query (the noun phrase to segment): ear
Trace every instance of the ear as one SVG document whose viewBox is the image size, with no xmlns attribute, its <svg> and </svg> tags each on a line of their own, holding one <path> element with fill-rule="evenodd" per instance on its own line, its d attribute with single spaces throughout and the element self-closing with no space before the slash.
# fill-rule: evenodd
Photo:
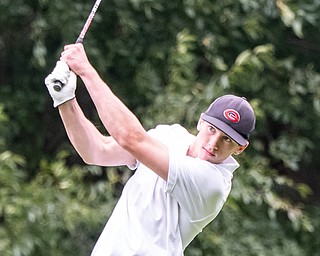
<svg viewBox="0 0 320 256">
<path fill-rule="evenodd" d="M 204 121 L 200 118 L 199 119 L 197 125 L 197 130 L 200 131 L 201 130 L 201 126 Z"/>
<path fill-rule="evenodd" d="M 238 155 L 244 151 L 249 145 L 249 142 L 247 142 L 246 145 L 242 146 L 239 145 L 238 148 L 234 153 L 234 155 Z"/>
</svg>

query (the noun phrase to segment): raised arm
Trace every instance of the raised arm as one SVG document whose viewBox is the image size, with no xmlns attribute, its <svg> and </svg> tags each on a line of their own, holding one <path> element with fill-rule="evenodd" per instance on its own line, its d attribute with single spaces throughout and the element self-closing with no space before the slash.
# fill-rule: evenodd
<svg viewBox="0 0 320 256">
<path fill-rule="evenodd" d="M 69 66 L 83 81 L 98 111 L 99 116 L 105 127 L 109 133 L 121 147 L 136 159 L 147 166 L 161 177 L 166 180 L 168 175 L 169 152 L 166 146 L 159 141 L 149 136 L 136 117 L 113 93 L 107 85 L 102 80 L 96 71 L 89 62 L 86 55 L 82 44 L 74 44 L 66 46 L 64 51 L 61 56 L 61 60 L 65 61 Z"/>
<path fill-rule="evenodd" d="M 123 165 L 132 165 L 137 161 L 130 153 L 125 150 L 110 136 L 103 136 L 100 132 L 85 116 L 75 98 L 76 82 L 76 75 L 72 72 L 64 61 L 58 61 L 51 74 L 46 77 L 45 83 L 52 98 L 54 107 L 58 107 L 64 125 L 69 138 L 76 150 L 86 163 L 90 164 L 106 166 Z M 59 91 L 55 90 L 55 86 L 60 81 L 62 85 Z"/>
</svg>

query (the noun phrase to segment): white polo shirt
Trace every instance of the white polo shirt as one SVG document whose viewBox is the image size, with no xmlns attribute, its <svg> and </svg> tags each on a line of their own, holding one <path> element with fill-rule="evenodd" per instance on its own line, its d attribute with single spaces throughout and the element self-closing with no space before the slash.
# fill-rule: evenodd
<svg viewBox="0 0 320 256">
<path fill-rule="evenodd" d="M 186 156 L 187 150 L 196 137 L 179 125 L 160 125 L 148 132 L 152 136 L 156 137 L 169 148 L 169 169 L 168 178 L 166 182 L 143 164 L 137 163 L 136 173 L 129 179 L 124 188 L 121 196 L 114 210 L 97 242 L 91 255 L 96 256 L 183 256 L 183 251 L 199 232 L 218 215 L 230 192 L 232 173 L 240 165 L 231 156 L 221 164 L 212 164 L 207 161 Z"/>
</svg>

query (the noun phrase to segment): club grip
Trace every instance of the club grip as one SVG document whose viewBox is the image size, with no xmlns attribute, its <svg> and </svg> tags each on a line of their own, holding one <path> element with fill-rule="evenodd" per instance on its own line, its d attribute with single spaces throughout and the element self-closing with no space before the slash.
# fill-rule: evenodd
<svg viewBox="0 0 320 256">
<path fill-rule="evenodd" d="M 59 90 L 60 92 L 64 84 L 62 83 L 60 82 L 62 81 L 56 80 L 54 83 L 53 87 L 55 91 L 59 92 Z"/>
<path fill-rule="evenodd" d="M 76 41 L 76 43 L 81 43 L 82 45 L 83 41 L 83 37 L 79 36 Z"/>
</svg>

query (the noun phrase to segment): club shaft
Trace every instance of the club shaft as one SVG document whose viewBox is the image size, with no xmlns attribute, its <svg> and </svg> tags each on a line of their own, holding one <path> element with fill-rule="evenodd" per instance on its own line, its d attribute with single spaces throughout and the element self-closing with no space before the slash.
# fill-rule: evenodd
<svg viewBox="0 0 320 256">
<path fill-rule="evenodd" d="M 89 27 L 93 19 L 98 8 L 100 4 L 101 0 L 96 0 L 96 1 L 85 23 L 78 38 L 77 37 L 76 43 L 83 43 L 84 38 Z M 56 81 L 55 82 L 54 87 L 53 87 L 56 92 L 61 91 L 63 85 L 60 80 L 59 82 L 58 80 Z"/>
<path fill-rule="evenodd" d="M 86 21 L 83 27 L 79 36 L 76 41 L 76 43 L 82 43 L 86 34 L 87 31 L 93 19 L 98 8 L 100 4 L 101 0 L 96 0 L 96 1 Z"/>
</svg>

